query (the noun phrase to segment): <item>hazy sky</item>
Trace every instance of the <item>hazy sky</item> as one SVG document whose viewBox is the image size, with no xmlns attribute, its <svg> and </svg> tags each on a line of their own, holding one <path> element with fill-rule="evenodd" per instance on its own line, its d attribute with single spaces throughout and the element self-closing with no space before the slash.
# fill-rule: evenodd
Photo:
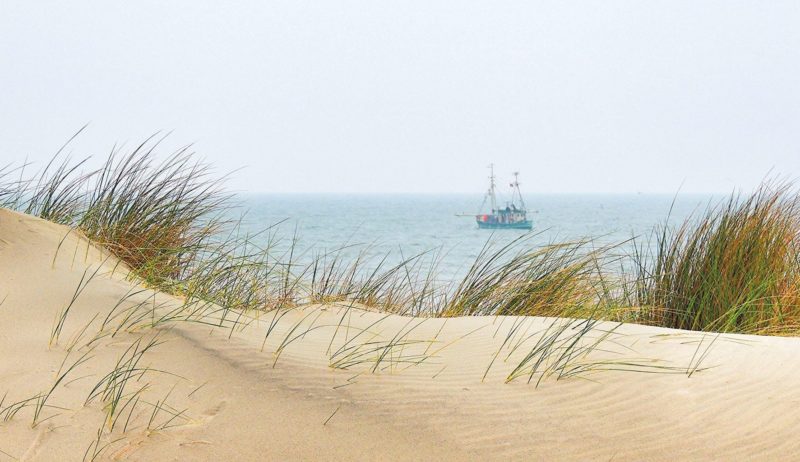
<svg viewBox="0 0 800 462">
<path fill-rule="evenodd" d="M 44 2 L 3 0 L 0 6 L 0 162 L 47 159 L 78 127 L 91 123 L 72 151 L 102 157 L 117 140 L 133 143 L 160 129 L 173 130 L 167 146 L 190 143 L 222 172 L 241 167 L 229 185 L 239 190 L 289 192 L 482 192 L 487 163 L 494 162 L 502 179 L 519 169 L 525 192 L 671 192 L 712 192 L 751 187 L 769 172 L 800 177 L 800 2 L 758 1 L 470 1 L 360 1 L 116 2 Z"/>
</svg>

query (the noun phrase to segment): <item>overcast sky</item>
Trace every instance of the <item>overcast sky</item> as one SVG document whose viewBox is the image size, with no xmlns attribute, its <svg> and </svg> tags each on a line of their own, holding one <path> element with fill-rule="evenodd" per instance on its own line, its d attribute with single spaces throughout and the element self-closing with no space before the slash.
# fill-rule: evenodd
<svg viewBox="0 0 800 462">
<path fill-rule="evenodd" d="M 237 190 L 284 192 L 482 192 L 488 163 L 494 162 L 502 179 L 519 169 L 525 192 L 676 192 L 727 192 L 736 187 L 749 188 L 770 172 L 794 178 L 800 176 L 800 1 L 649 1 L 365 1 L 111 2 L 43 2 L 2 0 L 0 10 L 0 164 L 26 159 L 43 162 L 80 126 L 90 124 L 72 148 L 76 155 L 104 156 L 116 141 L 133 143 L 158 130 L 173 130 L 167 146 L 194 143 L 196 151 L 223 172 L 241 167 L 229 184 Z"/>
</svg>

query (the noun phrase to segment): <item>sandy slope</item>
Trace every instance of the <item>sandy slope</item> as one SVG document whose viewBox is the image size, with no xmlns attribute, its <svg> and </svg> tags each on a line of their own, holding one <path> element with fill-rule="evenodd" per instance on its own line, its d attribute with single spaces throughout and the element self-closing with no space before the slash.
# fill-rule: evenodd
<svg viewBox="0 0 800 462">
<path fill-rule="evenodd" d="M 536 386 L 525 378 L 504 382 L 553 321 L 539 318 L 494 318 L 414 319 L 334 306 L 308 307 L 254 318 L 228 316 L 220 328 L 198 322 L 170 321 L 147 327 L 166 313 L 181 306 L 181 300 L 146 290 L 126 280 L 124 268 L 66 228 L 12 212 L 0 211 L 0 299 L 6 297 L 0 308 L 0 395 L 8 392 L 0 411 L 0 460 L 81 460 L 89 447 L 89 459 L 99 447 L 98 459 L 143 460 L 400 460 L 571 459 L 575 460 L 790 459 L 800 454 L 796 430 L 800 421 L 800 370 L 797 359 L 800 339 L 727 335 L 719 338 L 706 350 L 713 336 L 623 324 L 587 357 L 569 359 L 567 365 L 612 369 L 633 368 L 640 372 L 605 370 L 569 378 L 546 377 Z M 133 342 L 143 344 L 155 336 L 163 342 L 144 354 L 137 367 L 153 369 L 126 383 L 120 403 L 128 403 L 110 434 L 100 398 L 85 402 L 96 383 L 111 370 Z M 63 362 L 68 366 L 86 352 L 88 360 L 77 367 L 54 390 L 33 429 L 34 406 L 25 407 L 5 423 L 2 408 L 50 389 Z M 55 318 L 70 302 L 83 276 L 89 277 L 99 268 L 71 308 L 56 345 L 48 346 Z M 603 323 L 585 338 L 596 339 L 615 325 Z M 685 374 L 707 350 L 698 372 Z M 110 312 L 118 314 L 102 328 L 102 322 Z M 220 321 L 218 312 L 204 319 Z"/>
</svg>

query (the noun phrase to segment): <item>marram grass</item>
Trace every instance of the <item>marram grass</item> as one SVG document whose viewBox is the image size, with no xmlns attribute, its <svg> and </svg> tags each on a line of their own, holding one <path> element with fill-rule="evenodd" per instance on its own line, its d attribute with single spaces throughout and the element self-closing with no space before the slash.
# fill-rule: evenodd
<svg viewBox="0 0 800 462">
<path fill-rule="evenodd" d="M 85 160 L 73 161 L 60 152 L 41 170 L 30 173 L 32 165 L 0 165 L 0 205 L 71 226 L 118 257 L 148 286 L 186 298 L 188 306 L 206 307 L 214 304 L 219 323 L 236 325 L 242 311 L 278 311 L 307 303 L 339 303 L 391 313 L 419 316 L 517 315 L 604 319 L 695 330 L 795 335 L 800 329 L 800 211 L 797 192 L 790 183 L 767 182 L 750 195 L 737 195 L 676 227 L 657 227 L 650 241 L 635 240 L 624 270 L 609 271 L 610 264 L 620 258 L 612 253 L 623 245 L 595 248 L 591 239 L 533 247 L 530 234 L 498 248 L 487 242 L 463 279 L 451 283 L 439 281 L 437 271 L 440 255 L 437 251 L 402 257 L 400 264 L 387 265 L 388 257 L 373 263 L 368 245 L 354 258 L 345 257 L 345 248 L 309 256 L 299 250 L 295 234 L 286 251 L 274 229 L 268 228 L 258 235 L 244 233 L 238 221 L 230 219 L 238 206 L 224 188 L 224 177 L 215 176 L 210 166 L 198 161 L 188 146 L 166 155 L 159 154 L 162 138 L 151 137 L 128 151 L 115 147 L 98 170 L 88 170 Z"/>
<path fill-rule="evenodd" d="M 638 304 L 638 321 L 673 328 L 727 332 L 774 333 L 796 333 L 800 324 L 800 221 L 800 205 L 797 193 L 790 183 L 765 182 L 749 197 L 736 194 L 697 217 L 690 217 L 676 228 L 662 227 L 654 233 L 655 249 L 649 252 L 641 249 L 633 257 L 637 271 L 634 290 Z"/>
</svg>

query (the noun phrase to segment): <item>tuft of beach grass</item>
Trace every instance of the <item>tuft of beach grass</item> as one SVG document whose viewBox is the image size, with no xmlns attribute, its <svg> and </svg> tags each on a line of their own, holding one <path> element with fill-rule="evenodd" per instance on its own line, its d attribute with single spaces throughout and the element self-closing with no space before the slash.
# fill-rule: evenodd
<svg viewBox="0 0 800 462">
<path fill-rule="evenodd" d="M 63 154 L 71 138 L 43 169 L 30 173 L 30 164 L 0 166 L 0 205 L 70 226 L 120 259 L 145 286 L 185 298 L 184 307 L 151 323 L 181 319 L 197 321 L 213 314 L 214 322 L 234 330 L 243 326 L 242 313 L 278 311 L 309 303 L 336 303 L 402 315 L 443 317 L 485 315 L 515 315 L 605 319 L 703 331 L 790 334 L 800 331 L 800 197 L 790 182 L 765 181 L 752 195 L 737 194 L 676 226 L 658 226 L 649 240 L 636 238 L 621 270 L 609 271 L 610 264 L 620 259 L 611 252 L 623 244 L 596 248 L 592 239 L 533 246 L 531 233 L 496 248 L 490 239 L 459 282 L 440 281 L 437 273 L 442 249 L 402 257 L 395 265 L 387 255 L 374 256 L 370 245 L 360 246 L 354 257 L 348 257 L 356 244 L 346 244 L 332 251 L 300 250 L 296 230 L 287 248 L 272 225 L 255 234 L 243 232 L 242 217 L 235 219 L 239 207 L 224 187 L 225 175 L 217 176 L 209 165 L 198 161 L 189 145 L 167 154 L 160 153 L 165 136 L 154 135 L 132 148 L 114 147 L 100 167 L 88 171 L 86 159 L 75 160 Z M 143 323 L 144 317 L 134 310 L 125 312 L 124 330 Z M 50 340 L 56 342 L 70 307 L 57 319 Z"/>
</svg>

